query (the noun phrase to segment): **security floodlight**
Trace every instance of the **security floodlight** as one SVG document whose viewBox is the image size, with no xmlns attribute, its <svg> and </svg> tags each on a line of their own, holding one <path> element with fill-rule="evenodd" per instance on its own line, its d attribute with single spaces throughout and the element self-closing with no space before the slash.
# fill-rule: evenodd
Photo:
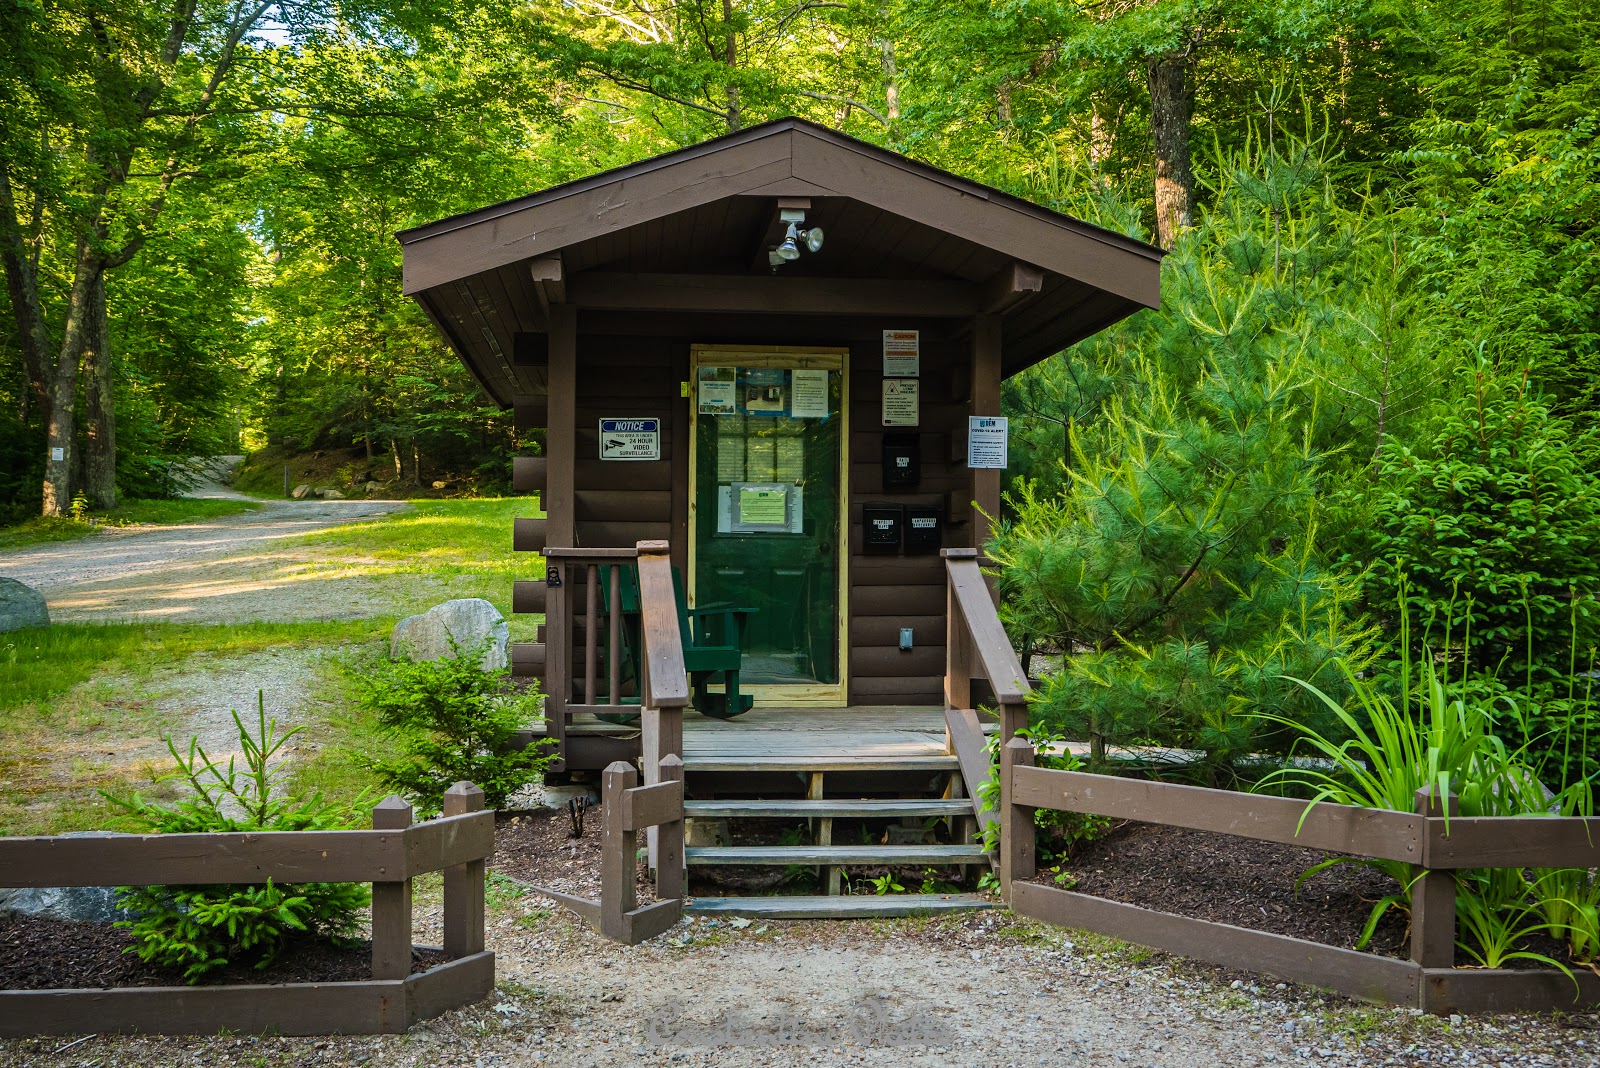
<svg viewBox="0 0 1600 1068">
<path fill-rule="evenodd" d="M 823 246 L 824 238 L 824 231 L 818 227 L 814 227 L 801 233 L 806 247 L 812 253 L 818 253 Z"/>
<path fill-rule="evenodd" d="M 787 233 L 783 241 L 776 249 L 776 253 L 786 261 L 792 261 L 799 258 L 800 252 L 797 242 L 799 236 L 796 225 L 792 223 L 788 226 Z"/>
</svg>

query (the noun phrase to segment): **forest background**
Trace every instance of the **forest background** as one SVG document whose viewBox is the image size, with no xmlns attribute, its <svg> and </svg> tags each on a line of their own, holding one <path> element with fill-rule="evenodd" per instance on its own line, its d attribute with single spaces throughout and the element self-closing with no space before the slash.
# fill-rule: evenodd
<svg viewBox="0 0 1600 1068">
<path fill-rule="evenodd" d="M 451 0 L 0 0 L 0 251 L 9 295 L 0 322 L 0 524 L 177 493 L 188 456 L 249 451 L 263 489 L 314 455 L 402 494 L 446 480 L 454 491 L 498 492 L 520 442 L 400 289 L 398 230 L 792 113 L 1167 248 L 1161 312 L 1144 312 L 1007 383 L 1014 453 L 1005 522 L 991 552 L 1002 567 L 1009 624 L 1027 647 L 1075 653 L 1038 697 L 1047 722 L 1103 743 L 1153 738 L 1206 751 L 1218 768 L 1274 742 L 1273 713 L 1308 722 L 1319 707 L 1287 674 L 1340 689 L 1333 662 L 1385 671 L 1403 621 L 1473 630 L 1463 661 L 1481 676 L 1517 675 L 1545 715 L 1592 663 L 1600 582 L 1600 254 L 1600 2 L 1312 0 L 841 0 L 536 0 L 484 5 Z"/>
</svg>

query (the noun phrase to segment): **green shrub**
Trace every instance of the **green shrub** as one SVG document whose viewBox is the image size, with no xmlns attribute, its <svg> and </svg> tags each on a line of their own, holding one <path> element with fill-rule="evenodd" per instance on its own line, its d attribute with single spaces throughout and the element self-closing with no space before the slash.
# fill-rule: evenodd
<svg viewBox="0 0 1600 1068">
<path fill-rule="evenodd" d="M 467 651 L 451 641 L 452 657 L 416 662 L 402 659 L 381 662 L 354 678 L 357 706 L 372 714 L 397 743 L 402 755 L 393 759 L 369 759 L 368 764 L 387 785 L 411 796 L 420 814 L 430 816 L 439 813 L 445 791 L 456 781 L 470 781 L 484 790 L 487 807 L 501 808 L 512 794 L 539 780 L 552 758 L 545 743 L 523 746 L 514 736 L 532 726 L 538 717 L 539 699 L 536 687 L 518 690 L 509 685 L 508 670 L 485 671 L 480 668 L 486 644 Z"/>
<path fill-rule="evenodd" d="M 1534 701 L 1492 679 L 1440 676 L 1434 664 L 1471 663 L 1469 651 L 1450 649 L 1410 659 L 1409 613 L 1402 608 L 1398 680 L 1361 676 L 1341 664 L 1353 699 L 1348 709 L 1307 682 L 1299 682 L 1341 722 L 1341 742 L 1300 723 L 1285 722 L 1323 766 L 1286 766 L 1264 776 L 1255 789 L 1306 793 L 1314 805 L 1320 801 L 1405 812 L 1413 811 L 1418 789 L 1457 795 L 1461 816 L 1590 816 L 1594 807 L 1594 774 L 1567 774 L 1576 765 L 1561 754 L 1588 749 L 1587 727 L 1594 713 L 1588 694 L 1572 697 L 1574 713 L 1559 721 L 1552 734 L 1542 730 Z M 1462 951 L 1481 966 L 1493 968 L 1524 958 L 1566 969 L 1564 965 L 1524 945 L 1530 936 L 1547 933 L 1564 940 L 1574 962 L 1592 962 L 1597 952 L 1600 883 L 1586 870 L 1482 869 L 1456 873 Z M 1341 857 L 1313 866 L 1300 881 L 1334 864 L 1353 863 L 1386 871 L 1401 888 L 1376 902 L 1356 948 L 1366 945 L 1383 913 L 1392 907 L 1408 908 L 1415 876 L 1409 863 Z"/>
<path fill-rule="evenodd" d="M 118 904 L 134 916 L 115 925 L 130 931 L 136 940 L 130 949 L 147 962 L 181 971 L 186 982 L 197 983 L 204 975 L 237 960 L 251 961 L 257 969 L 268 967 L 293 936 L 319 936 L 342 942 L 357 932 L 370 895 L 365 884 L 318 884 L 276 885 L 270 882 L 260 885 L 210 885 L 119 887 Z M 277 722 L 266 718 L 263 699 L 258 697 L 258 718 L 254 733 L 233 713 L 245 766 L 240 770 L 231 756 L 225 768 L 212 759 L 194 737 L 182 753 L 170 737 L 165 740 L 177 769 L 164 779 L 183 782 L 188 796 L 171 805 L 148 801 L 138 794 L 104 794 L 138 829 L 160 833 L 332 830 L 351 827 L 354 816 L 314 796 L 283 795 L 280 752 L 299 727 L 279 734 Z"/>
<path fill-rule="evenodd" d="M 1571 673 L 1574 641 L 1580 667 L 1593 659 L 1600 625 L 1600 481 L 1593 472 L 1600 454 L 1595 431 L 1578 432 L 1532 395 L 1526 377 L 1507 383 L 1480 367 L 1470 396 L 1439 420 L 1425 450 L 1388 446 L 1366 499 L 1371 519 L 1353 536 L 1354 556 L 1380 563 L 1365 579 L 1366 595 L 1375 612 L 1394 629 L 1397 605 L 1469 645 L 1473 673 L 1507 671 L 1535 682 L 1559 680 Z"/>
</svg>

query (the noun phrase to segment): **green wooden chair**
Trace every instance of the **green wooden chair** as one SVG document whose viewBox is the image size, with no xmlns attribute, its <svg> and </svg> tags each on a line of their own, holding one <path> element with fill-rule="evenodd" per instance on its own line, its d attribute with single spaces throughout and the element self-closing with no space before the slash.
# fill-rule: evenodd
<svg viewBox="0 0 1600 1068">
<path fill-rule="evenodd" d="M 723 602 L 688 608 L 680 569 L 673 567 L 673 582 L 685 667 L 690 680 L 693 706 L 703 714 L 718 719 L 734 718 L 753 707 L 753 696 L 740 693 L 740 673 L 747 620 L 757 609 L 735 607 Z M 630 673 L 636 695 L 623 698 L 619 703 L 639 703 L 640 656 L 643 648 L 640 600 L 636 572 L 632 567 L 622 567 L 620 585 L 623 642 L 626 648 L 625 677 Z M 638 716 L 627 714 L 600 716 L 612 722 L 634 722 Z M 717 693 L 708 688 L 717 681 L 723 684 L 723 692 Z"/>
</svg>

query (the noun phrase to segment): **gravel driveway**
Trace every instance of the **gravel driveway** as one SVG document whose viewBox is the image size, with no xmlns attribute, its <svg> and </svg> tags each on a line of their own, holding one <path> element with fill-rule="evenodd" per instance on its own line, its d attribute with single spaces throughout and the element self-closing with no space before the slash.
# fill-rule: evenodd
<svg viewBox="0 0 1600 1068">
<path fill-rule="evenodd" d="M 60 591 L 106 579 L 126 579 L 188 568 L 199 561 L 249 553 L 269 542 L 359 520 L 381 516 L 409 507 L 405 502 L 393 501 L 270 501 L 254 512 L 173 526 L 113 528 L 93 537 L 47 544 L 0 555 L 0 576 L 16 579 L 50 597 Z"/>
<path fill-rule="evenodd" d="M 130 620 L 219 623 L 271 620 L 345 619 L 410 612 L 403 596 L 355 573 L 338 574 L 340 561 L 310 560 L 285 548 L 285 539 L 353 522 L 376 519 L 411 508 L 402 500 L 265 501 L 253 512 L 178 525 L 111 528 L 95 536 L 0 554 L 0 576 L 15 579 L 44 594 L 55 622 Z M 202 479 L 186 496 L 211 499 L 254 500 L 228 488 L 224 480 L 239 457 L 219 457 L 202 471 Z M 307 565 L 318 566 L 317 582 L 307 582 Z"/>
</svg>

